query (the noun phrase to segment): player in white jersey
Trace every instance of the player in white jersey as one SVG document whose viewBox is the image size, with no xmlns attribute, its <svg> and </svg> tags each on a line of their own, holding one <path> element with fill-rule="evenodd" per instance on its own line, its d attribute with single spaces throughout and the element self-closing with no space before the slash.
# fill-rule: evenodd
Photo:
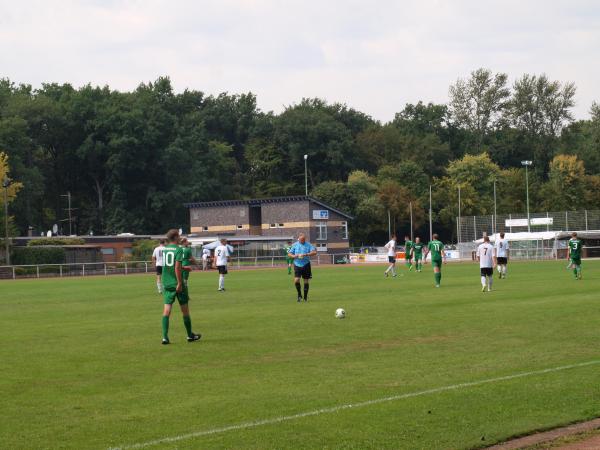
<svg viewBox="0 0 600 450">
<path fill-rule="evenodd" d="M 388 277 L 388 274 L 391 270 L 393 277 L 397 276 L 395 269 L 396 257 L 396 248 L 397 238 L 395 234 L 391 235 L 391 239 L 384 247 L 387 251 L 389 265 L 387 269 L 386 269 L 384 273 L 385 277 Z"/>
<path fill-rule="evenodd" d="M 163 264 L 163 252 L 165 245 L 165 240 L 161 239 L 158 246 L 153 250 L 152 258 L 152 262 L 154 263 L 156 271 L 156 284 L 159 295 L 163 292 L 162 278 Z"/>
<path fill-rule="evenodd" d="M 509 242 L 504 237 L 506 233 L 502 232 L 500 234 L 500 238 L 496 240 L 494 247 L 494 256 L 496 257 L 498 274 L 499 274 L 499 278 L 506 278 L 508 257 L 509 257 Z"/>
<path fill-rule="evenodd" d="M 210 250 L 208 249 L 203 249 L 202 252 L 202 269 L 203 271 L 207 271 L 208 269 L 208 264 L 210 256 Z"/>
<path fill-rule="evenodd" d="M 224 277 L 228 272 L 227 267 L 228 261 L 228 257 L 233 254 L 233 248 L 227 244 L 227 240 L 223 238 L 220 240 L 221 244 L 215 248 L 214 266 L 218 269 L 219 275 L 219 284 L 218 291 L 225 291 L 224 284 Z"/>
<path fill-rule="evenodd" d="M 494 254 L 494 248 L 490 243 L 489 236 L 484 236 L 484 242 L 478 246 L 476 254 L 478 260 L 480 264 L 480 272 L 481 276 L 482 292 L 486 292 L 486 286 L 488 292 L 492 290 L 493 270 L 495 265 Z"/>
</svg>

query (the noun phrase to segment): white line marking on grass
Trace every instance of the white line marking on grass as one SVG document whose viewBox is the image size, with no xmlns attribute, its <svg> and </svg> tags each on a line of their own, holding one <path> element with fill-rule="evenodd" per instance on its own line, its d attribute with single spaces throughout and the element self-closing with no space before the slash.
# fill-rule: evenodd
<svg viewBox="0 0 600 450">
<path fill-rule="evenodd" d="M 205 430 L 193 432 L 176 436 L 162 438 L 150 441 L 108 448 L 110 450 L 121 450 L 138 449 L 210 435 L 253 428 L 268 425 L 324 414 L 328 414 L 350 409 L 357 408 L 442 392 L 455 390 L 521 378 L 600 364 L 600 359 L 591 361 L 520 373 L 476 381 L 462 383 L 403 394 L 349 404 L 334 406 L 296 414 L 265 419 Z"/>
</svg>

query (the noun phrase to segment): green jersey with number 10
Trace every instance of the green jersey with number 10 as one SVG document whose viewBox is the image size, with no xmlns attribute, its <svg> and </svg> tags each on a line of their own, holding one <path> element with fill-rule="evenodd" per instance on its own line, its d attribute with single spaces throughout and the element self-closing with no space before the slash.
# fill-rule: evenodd
<svg viewBox="0 0 600 450">
<path fill-rule="evenodd" d="M 428 243 L 428 248 L 431 254 L 431 260 L 441 260 L 442 258 L 443 244 L 441 241 L 437 240 L 433 240 Z"/>
<path fill-rule="evenodd" d="M 177 279 L 175 269 L 175 265 L 176 261 L 183 262 L 183 249 L 179 246 L 175 244 L 169 244 L 163 248 L 163 262 L 162 283 L 165 289 L 172 290 L 176 288 L 177 284 Z"/>
</svg>

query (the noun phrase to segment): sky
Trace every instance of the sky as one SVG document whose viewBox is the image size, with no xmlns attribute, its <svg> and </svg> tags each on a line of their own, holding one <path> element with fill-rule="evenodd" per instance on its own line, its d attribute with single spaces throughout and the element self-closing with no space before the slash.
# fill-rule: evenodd
<svg viewBox="0 0 600 450">
<path fill-rule="evenodd" d="M 90 83 L 128 91 L 145 82 L 169 75 L 177 92 L 188 88 L 209 94 L 254 92 L 261 110 L 279 112 L 306 97 L 320 97 L 328 101 L 344 103 L 386 123 L 407 103 L 426 102 L 447 103 L 449 85 L 480 67 L 508 74 L 511 83 L 524 73 L 548 75 L 551 80 L 572 81 L 577 87 L 575 117 L 587 118 L 592 101 L 600 101 L 600 1 L 590 0 L 445 0 L 374 0 L 370 1 L 340 0 L 146 0 L 142 1 L 0 0 L 0 76 L 38 87 L 44 82 L 70 83 L 77 87 Z"/>
</svg>

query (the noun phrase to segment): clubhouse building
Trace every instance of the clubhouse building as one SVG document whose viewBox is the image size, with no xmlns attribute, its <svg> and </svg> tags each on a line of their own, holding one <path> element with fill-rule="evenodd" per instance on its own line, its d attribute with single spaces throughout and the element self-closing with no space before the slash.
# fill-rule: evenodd
<svg viewBox="0 0 600 450">
<path fill-rule="evenodd" d="M 353 219 L 350 215 L 330 206 L 319 200 L 309 196 L 289 196 L 260 199 L 216 201 L 189 203 L 185 205 L 190 210 L 190 240 L 200 243 L 211 242 L 219 238 L 227 238 L 229 242 L 245 250 L 270 251 L 284 247 L 288 241 L 295 241 L 300 232 L 305 233 L 309 241 L 316 247 L 318 252 L 331 253 L 346 253 L 349 249 L 348 221 Z"/>
</svg>

